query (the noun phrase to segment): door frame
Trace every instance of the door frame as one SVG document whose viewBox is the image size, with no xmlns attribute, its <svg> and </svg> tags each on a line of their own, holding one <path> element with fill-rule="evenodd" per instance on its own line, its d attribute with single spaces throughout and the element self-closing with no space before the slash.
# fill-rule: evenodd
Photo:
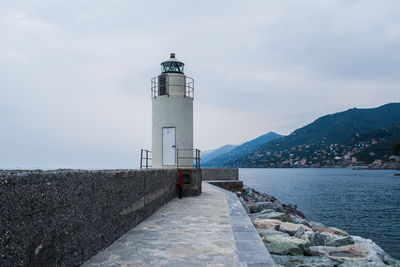
<svg viewBox="0 0 400 267">
<path fill-rule="evenodd" d="M 162 134 L 161 132 L 162 138 L 162 166 L 177 166 L 177 155 L 176 138 L 176 127 L 170 126 L 172 127 L 168 126 L 166 127 L 162 127 Z M 163 158 L 164 154 L 163 152 L 164 150 L 164 129 L 167 128 L 173 128 L 175 133 L 174 135 L 175 141 L 174 139 L 175 147 L 175 156 L 174 158 L 175 164 L 169 165 L 165 165 L 164 162 L 164 156 Z"/>
</svg>

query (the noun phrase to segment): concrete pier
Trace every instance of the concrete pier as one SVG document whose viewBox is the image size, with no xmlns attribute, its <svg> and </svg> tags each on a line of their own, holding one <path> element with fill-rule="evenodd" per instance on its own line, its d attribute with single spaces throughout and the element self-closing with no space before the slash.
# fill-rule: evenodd
<svg viewBox="0 0 400 267">
<path fill-rule="evenodd" d="M 82 265 L 83 267 L 94 266 L 215 266 L 276 266 L 257 233 L 236 195 L 207 183 L 203 183 L 203 190 L 201 196 L 176 199 L 171 201 L 147 219 L 132 229 L 107 248 Z"/>
</svg>

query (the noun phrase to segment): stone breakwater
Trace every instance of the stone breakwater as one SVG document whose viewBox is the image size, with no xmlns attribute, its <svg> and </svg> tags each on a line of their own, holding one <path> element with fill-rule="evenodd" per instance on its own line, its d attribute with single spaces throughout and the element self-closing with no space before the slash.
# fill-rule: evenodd
<svg viewBox="0 0 400 267">
<path fill-rule="evenodd" d="M 338 266 L 342 267 L 355 266 L 367 266 L 371 267 L 390 266 L 400 266 L 400 262 L 394 259 L 381 248 L 371 240 L 356 236 L 351 235 L 345 231 L 332 227 L 328 227 L 322 224 L 308 220 L 301 211 L 299 211 L 295 205 L 286 205 L 281 203 L 274 197 L 267 194 L 258 192 L 254 189 L 244 186 L 242 191 L 236 193 L 258 232 L 263 242 L 278 266 Z"/>
</svg>

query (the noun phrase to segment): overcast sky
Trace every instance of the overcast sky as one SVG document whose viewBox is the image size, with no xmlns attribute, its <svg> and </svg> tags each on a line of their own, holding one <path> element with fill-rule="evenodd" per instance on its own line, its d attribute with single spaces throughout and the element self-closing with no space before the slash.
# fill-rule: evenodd
<svg viewBox="0 0 400 267">
<path fill-rule="evenodd" d="M 194 121 L 195 147 L 204 150 L 227 144 L 237 144 L 271 131 L 286 135 L 322 116 L 355 107 L 375 107 L 390 102 L 400 102 L 400 0 L 344 0 L 216 1 L 130 1 L 126 0 L 58 1 L 25 1 L 0 1 L 0 168 L 138 168 L 140 148 L 151 148 L 151 112 L 150 79 L 160 73 L 160 64 L 172 51 L 185 65 L 185 74 L 195 79 Z"/>
</svg>

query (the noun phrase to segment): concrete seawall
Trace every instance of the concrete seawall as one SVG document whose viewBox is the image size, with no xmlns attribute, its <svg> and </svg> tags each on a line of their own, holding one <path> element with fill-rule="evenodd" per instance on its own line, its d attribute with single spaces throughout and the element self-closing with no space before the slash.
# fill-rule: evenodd
<svg viewBox="0 0 400 267">
<path fill-rule="evenodd" d="M 207 181 L 218 180 L 222 181 L 223 180 L 239 180 L 239 169 L 237 168 L 201 168 L 202 176 L 203 181 Z"/>
<path fill-rule="evenodd" d="M 77 266 L 113 242 L 130 229 L 151 215 L 166 203 L 176 196 L 177 170 L 102 170 L 97 171 L 75 170 L 40 171 L 0 171 L 0 201 L 1 205 L 0 218 L 0 266 Z"/>
</svg>

